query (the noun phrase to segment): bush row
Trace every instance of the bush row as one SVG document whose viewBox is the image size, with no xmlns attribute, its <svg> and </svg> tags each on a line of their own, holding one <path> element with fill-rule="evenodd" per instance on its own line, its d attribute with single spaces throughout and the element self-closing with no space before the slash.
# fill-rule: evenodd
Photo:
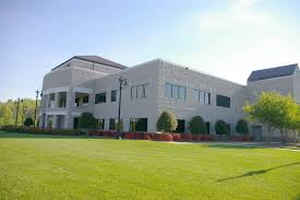
<svg viewBox="0 0 300 200">
<path fill-rule="evenodd" d="M 158 141 L 213 141 L 215 140 L 214 136 L 210 135 L 198 135 L 186 134 L 166 133 L 158 133 L 138 132 L 124 132 L 124 138 L 129 139 L 151 140 Z M 117 132 L 115 131 L 106 131 L 96 130 L 92 130 L 88 132 L 89 137 L 90 136 L 100 136 L 113 137 L 117 136 Z"/>
<path fill-rule="evenodd" d="M 212 141 L 222 140 L 241 141 L 251 141 L 254 139 L 249 136 L 239 136 L 225 137 L 227 138 L 211 135 L 194 135 L 187 133 L 183 134 L 173 133 L 160 133 L 138 132 L 124 132 L 123 134 L 124 138 L 129 139 L 147 140 L 162 141 L 168 141 L 189 142 Z M 81 135 L 86 133 L 79 130 L 69 129 L 44 129 L 29 127 L 4 126 L 0 129 L 9 132 L 10 132 L 37 134 L 57 135 L 70 136 L 76 136 Z M 88 136 L 102 136 L 112 138 L 117 136 L 117 131 L 101 130 L 88 130 Z"/>
</svg>

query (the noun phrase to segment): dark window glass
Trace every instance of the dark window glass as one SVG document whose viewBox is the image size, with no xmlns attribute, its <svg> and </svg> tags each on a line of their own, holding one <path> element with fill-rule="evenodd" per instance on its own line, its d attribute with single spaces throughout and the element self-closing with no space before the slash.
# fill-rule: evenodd
<svg viewBox="0 0 300 200">
<path fill-rule="evenodd" d="M 111 130 L 115 130 L 116 128 L 115 119 L 111 118 L 110 120 L 109 118 L 109 129 Z"/>
<path fill-rule="evenodd" d="M 88 103 L 89 101 L 89 96 L 84 96 L 83 99 L 83 103 Z"/>
<path fill-rule="evenodd" d="M 96 93 L 95 100 L 95 104 L 101 103 L 105 103 L 106 101 L 106 92 L 101 93 L 97 94 Z"/>
<path fill-rule="evenodd" d="M 111 102 L 116 102 L 117 98 L 117 90 L 112 90 L 111 93 Z"/>
<path fill-rule="evenodd" d="M 55 95 L 56 94 L 52 93 L 50 95 L 50 101 L 54 101 L 55 99 Z"/>
<path fill-rule="evenodd" d="M 147 132 L 147 118 L 138 118 L 135 125 L 136 131 Z"/>
<path fill-rule="evenodd" d="M 182 120 L 178 119 L 177 121 L 177 125 L 178 124 L 176 129 L 175 132 L 178 133 L 184 133 L 185 129 L 185 120 Z"/>
<path fill-rule="evenodd" d="M 105 119 L 98 119 L 97 122 L 97 128 L 104 130 L 105 124 Z"/>
<path fill-rule="evenodd" d="M 222 107 L 230 108 L 231 104 L 231 100 L 230 97 L 225 96 L 221 95 L 217 95 L 216 97 L 217 97 L 216 101 L 216 105 Z"/>
</svg>

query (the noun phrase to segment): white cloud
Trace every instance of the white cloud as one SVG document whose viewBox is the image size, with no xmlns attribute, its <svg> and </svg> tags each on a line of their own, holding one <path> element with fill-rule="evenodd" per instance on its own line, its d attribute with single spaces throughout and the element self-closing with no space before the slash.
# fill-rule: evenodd
<svg viewBox="0 0 300 200">
<path fill-rule="evenodd" d="M 209 73 L 242 83 L 246 82 L 247 77 L 251 71 L 259 68 L 276 66 L 281 65 L 298 62 L 300 57 L 296 54 L 300 51 L 300 42 L 298 42 L 297 30 L 271 13 L 256 10 L 255 5 L 260 0 L 233 0 L 227 8 L 220 11 L 201 13 L 195 13 L 187 18 L 180 28 L 182 30 L 181 37 L 190 36 L 192 43 L 188 53 L 174 59 L 182 63 L 193 66 L 203 66 L 198 68 Z"/>
</svg>

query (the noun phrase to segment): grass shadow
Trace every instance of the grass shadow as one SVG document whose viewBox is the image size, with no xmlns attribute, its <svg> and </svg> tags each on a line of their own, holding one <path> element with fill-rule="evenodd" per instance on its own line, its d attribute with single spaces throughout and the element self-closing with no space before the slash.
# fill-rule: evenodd
<svg viewBox="0 0 300 200">
<path fill-rule="evenodd" d="M 232 149 L 253 149 L 266 148 L 267 146 L 255 144 L 233 144 L 229 143 L 231 144 L 211 144 L 207 146 L 213 148 Z"/>
<path fill-rule="evenodd" d="M 253 171 L 248 172 L 244 174 L 238 176 L 234 176 L 230 177 L 217 180 L 217 182 L 223 182 L 225 181 L 237 179 L 247 177 L 259 175 L 264 174 L 270 171 L 281 168 L 297 165 L 300 165 L 300 162 L 295 162 L 287 164 L 274 167 L 266 169 Z"/>
<path fill-rule="evenodd" d="M 57 139 L 64 139 L 69 138 L 73 139 L 88 138 L 92 138 L 90 137 L 85 135 L 75 136 L 69 136 L 57 135 L 39 134 L 34 134 L 24 133 L 8 132 L 0 131 L 0 139 L 3 138 L 7 138 L 26 139 L 46 139 L 50 138 Z"/>
</svg>

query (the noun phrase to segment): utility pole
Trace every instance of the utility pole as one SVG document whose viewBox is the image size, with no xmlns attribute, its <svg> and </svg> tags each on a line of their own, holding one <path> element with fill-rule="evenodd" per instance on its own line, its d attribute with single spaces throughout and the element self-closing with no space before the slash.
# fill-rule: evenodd
<svg viewBox="0 0 300 200">
<path fill-rule="evenodd" d="M 22 124 L 21 124 L 23 127 L 24 123 L 24 112 L 25 114 L 24 107 L 24 99 L 21 99 L 22 107 Z"/>
<path fill-rule="evenodd" d="M 20 102 L 20 98 L 18 98 L 17 104 L 16 113 L 15 126 L 19 125 L 17 124 L 18 122 L 19 106 Z"/>
<path fill-rule="evenodd" d="M 118 123 L 117 130 L 118 138 L 122 137 L 121 136 L 120 133 L 121 129 L 120 131 L 121 126 L 120 128 L 121 124 L 121 105 L 122 95 L 122 91 L 123 87 L 127 86 L 128 82 L 127 84 L 127 79 L 121 77 L 117 80 L 119 81 L 119 100 L 118 115 Z"/>
<path fill-rule="evenodd" d="M 37 110 L 38 102 L 39 90 L 36 90 L 36 98 L 35 111 L 34 125 L 34 127 L 36 127 L 37 117 Z"/>
</svg>

